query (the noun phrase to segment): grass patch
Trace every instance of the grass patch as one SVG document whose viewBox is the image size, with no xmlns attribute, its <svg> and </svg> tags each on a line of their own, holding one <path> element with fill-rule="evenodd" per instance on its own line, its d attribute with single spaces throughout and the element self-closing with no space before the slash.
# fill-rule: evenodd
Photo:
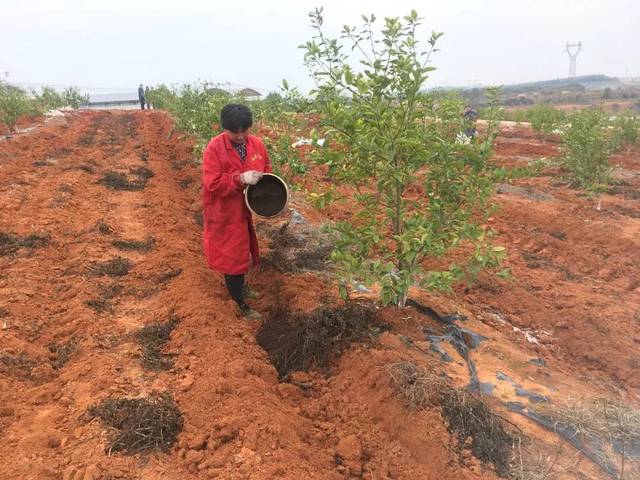
<svg viewBox="0 0 640 480">
<path fill-rule="evenodd" d="M 49 245 L 50 239 L 50 235 L 41 235 L 33 234 L 23 237 L 16 235 L 3 232 L 0 232 L 0 256 L 9 255 L 16 252 L 19 248 L 28 248 L 32 249 L 46 247 Z"/>
<path fill-rule="evenodd" d="M 89 408 L 88 413 L 91 418 L 99 418 L 104 425 L 112 429 L 106 450 L 108 454 L 115 452 L 121 452 L 130 455 L 159 450 L 167 453 L 176 440 L 177 436 L 183 427 L 183 419 L 182 414 L 169 394 L 165 393 L 154 393 L 147 397 L 134 399 L 126 398 L 115 399 L 111 398 L 105 399 L 99 404 Z"/>
<path fill-rule="evenodd" d="M 408 361 L 402 361 L 387 365 L 387 370 L 391 378 L 393 388 L 395 392 L 403 401 L 405 407 L 410 410 L 420 410 L 440 403 L 446 387 L 446 382 L 435 374 Z"/>
<path fill-rule="evenodd" d="M 286 378 L 292 371 L 303 371 L 313 366 L 327 368 L 332 357 L 338 354 L 352 342 L 374 337 L 380 331 L 376 324 L 376 315 L 374 310 L 355 304 L 349 304 L 343 307 L 333 309 L 326 307 L 319 308 L 310 313 L 292 313 L 285 307 L 278 307 L 261 326 L 256 337 L 259 345 L 266 350 L 281 379 Z"/>
<path fill-rule="evenodd" d="M 121 257 L 116 257 L 116 258 L 103 262 L 94 262 L 90 265 L 88 270 L 91 275 L 98 276 L 108 275 L 112 277 L 119 277 L 127 275 L 132 267 L 131 263 L 128 259 Z"/>
<path fill-rule="evenodd" d="M 130 251 L 135 251 L 148 252 L 152 250 L 155 246 L 155 239 L 152 237 L 147 237 L 147 239 L 143 241 L 123 239 L 114 240 L 112 243 L 113 246 L 121 250 Z"/>
<path fill-rule="evenodd" d="M 173 360 L 170 355 L 162 353 L 161 349 L 170 340 L 170 334 L 179 322 L 178 317 L 172 313 L 167 321 L 160 323 L 153 323 L 145 326 L 136 333 L 135 337 L 142 347 L 142 357 L 141 359 L 142 365 L 145 369 L 157 371 L 164 370 L 170 370 L 173 366 Z"/>
<path fill-rule="evenodd" d="M 621 402 L 602 398 L 576 401 L 558 405 L 547 403 L 540 403 L 532 408 L 535 412 L 543 415 L 555 422 L 556 426 L 572 432 L 583 444 L 600 444 L 607 442 L 612 445 L 613 449 L 620 457 L 620 470 L 619 477 L 624 478 L 625 465 L 631 450 L 640 451 L 640 410 L 629 406 Z"/>
<path fill-rule="evenodd" d="M 493 411 L 481 396 L 459 389 L 449 388 L 443 396 L 441 402 L 442 414 L 446 421 L 449 432 L 454 434 L 458 440 L 458 448 L 469 448 L 475 457 L 483 462 L 494 464 L 498 476 L 507 477 L 510 471 L 510 462 L 513 443 L 513 437 L 505 430 L 502 420 Z"/>
<path fill-rule="evenodd" d="M 513 443 L 514 439 L 505 429 L 502 421 L 480 395 L 472 394 L 464 390 L 452 388 L 445 379 L 409 361 L 402 361 L 387 365 L 387 370 L 390 376 L 393 389 L 408 410 L 420 410 L 430 407 L 439 406 L 446 421 L 448 430 L 458 438 L 458 449 L 469 448 L 475 457 L 483 462 L 493 464 L 498 475 L 504 477 L 509 475 Z"/>
</svg>

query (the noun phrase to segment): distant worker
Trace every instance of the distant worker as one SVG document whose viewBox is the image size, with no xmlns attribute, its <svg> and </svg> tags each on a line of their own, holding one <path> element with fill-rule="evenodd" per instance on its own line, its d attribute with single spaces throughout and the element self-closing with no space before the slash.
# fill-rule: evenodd
<svg viewBox="0 0 640 480">
<path fill-rule="evenodd" d="M 264 173 L 271 173 L 271 165 L 266 148 L 259 138 L 249 133 L 252 122 L 252 113 L 247 106 L 239 104 L 227 104 L 221 109 L 220 122 L 223 131 L 209 142 L 203 153 L 203 175 L 202 182 L 203 222 L 204 226 L 203 243 L 206 258 L 209 267 L 223 274 L 228 292 L 237 305 L 242 316 L 250 320 L 258 320 L 262 317 L 246 303 L 246 299 L 255 295 L 246 283 L 245 276 L 251 266 L 257 266 L 259 259 L 259 249 L 251 214 L 246 204 L 243 192 L 247 185 L 255 185 L 262 177 Z"/>
<path fill-rule="evenodd" d="M 145 109 L 145 94 L 143 86 L 143 84 L 140 84 L 138 90 L 138 95 L 142 111 L 143 110 Z"/>
<path fill-rule="evenodd" d="M 146 102 L 146 106 L 148 110 L 151 109 L 150 102 L 151 97 L 150 93 L 150 89 L 149 86 L 146 86 L 144 93 L 144 97 Z"/>
<path fill-rule="evenodd" d="M 466 125 L 465 134 L 469 139 L 473 139 L 477 135 L 477 131 L 475 127 L 478 116 L 477 111 L 473 109 L 470 105 L 466 105 L 463 112 L 463 116 L 465 120 Z"/>
</svg>

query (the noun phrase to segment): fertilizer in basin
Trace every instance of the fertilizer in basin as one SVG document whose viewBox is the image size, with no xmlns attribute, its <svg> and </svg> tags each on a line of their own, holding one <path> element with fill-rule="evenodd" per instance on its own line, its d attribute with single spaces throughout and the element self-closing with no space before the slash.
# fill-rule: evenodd
<svg viewBox="0 0 640 480">
<path fill-rule="evenodd" d="M 288 193 L 286 185 L 279 177 L 271 174 L 265 174 L 261 180 L 255 185 L 249 186 L 246 192 L 246 200 L 249 207 L 255 214 L 264 217 L 272 217 L 280 213 L 286 206 L 288 199 Z"/>
</svg>

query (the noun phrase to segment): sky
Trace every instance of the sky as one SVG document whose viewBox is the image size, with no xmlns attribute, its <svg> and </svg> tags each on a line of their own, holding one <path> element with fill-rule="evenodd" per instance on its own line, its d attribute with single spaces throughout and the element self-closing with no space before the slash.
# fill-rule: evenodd
<svg viewBox="0 0 640 480">
<path fill-rule="evenodd" d="M 200 79 L 251 87 L 266 91 L 276 90 L 284 77 L 305 92 L 313 86 L 303 63 L 303 51 L 296 47 L 312 37 L 307 13 L 317 6 L 323 6 L 327 33 L 337 34 L 344 24 L 359 24 L 361 14 L 374 13 L 378 18 L 407 15 L 414 8 L 425 19 L 420 38 L 425 42 L 432 30 L 445 33 L 432 60 L 436 69 L 424 87 L 507 84 L 566 77 L 568 73 L 568 56 L 564 48 L 567 41 L 583 43 L 583 50 L 577 58 L 577 75 L 602 74 L 627 77 L 640 76 L 640 0 L 252 0 L 234 1 L 206 0 L 0 0 L 0 78 L 8 74 L 8 81 L 59 86 L 76 85 L 86 91 L 99 92 L 135 90 L 138 84 L 181 83 Z"/>
</svg>

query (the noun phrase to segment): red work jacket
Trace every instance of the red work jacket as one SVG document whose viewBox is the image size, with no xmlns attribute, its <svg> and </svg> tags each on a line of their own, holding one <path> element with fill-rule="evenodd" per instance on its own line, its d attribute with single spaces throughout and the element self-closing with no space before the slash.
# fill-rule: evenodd
<svg viewBox="0 0 640 480">
<path fill-rule="evenodd" d="M 204 151 L 203 158 L 202 200 L 203 204 L 203 244 L 205 254 L 209 267 L 223 274 L 242 274 L 248 271 L 252 258 L 254 266 L 259 261 L 259 249 L 251 214 L 245 203 L 243 191 L 245 187 L 239 180 L 240 173 L 250 170 L 271 173 L 271 165 L 265 146 L 259 138 L 250 134 L 246 140 L 246 160 L 243 162 L 231 142 L 227 134 L 223 132 L 211 140 Z"/>
</svg>

